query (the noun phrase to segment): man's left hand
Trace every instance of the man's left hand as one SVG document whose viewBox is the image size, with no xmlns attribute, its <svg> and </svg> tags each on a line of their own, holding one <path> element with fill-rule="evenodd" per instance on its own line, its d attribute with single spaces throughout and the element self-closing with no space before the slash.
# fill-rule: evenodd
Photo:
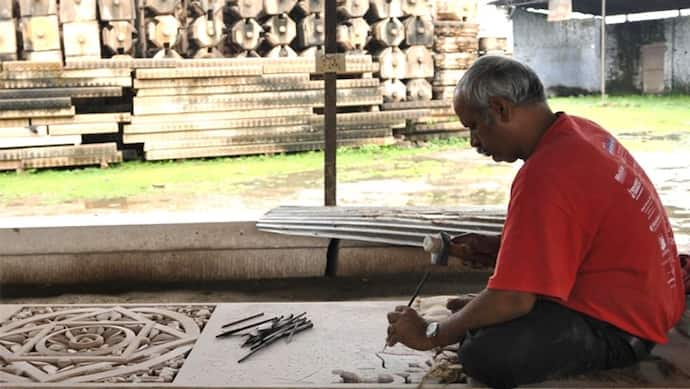
<svg viewBox="0 0 690 389">
<path fill-rule="evenodd" d="M 389 312 L 387 316 L 389 324 L 388 329 L 388 336 L 386 342 L 388 346 L 393 346 L 399 342 L 410 348 L 423 351 L 432 349 L 434 347 L 433 340 L 426 337 L 426 331 L 427 323 L 415 310 L 405 306 L 397 306 L 393 312 Z"/>
</svg>

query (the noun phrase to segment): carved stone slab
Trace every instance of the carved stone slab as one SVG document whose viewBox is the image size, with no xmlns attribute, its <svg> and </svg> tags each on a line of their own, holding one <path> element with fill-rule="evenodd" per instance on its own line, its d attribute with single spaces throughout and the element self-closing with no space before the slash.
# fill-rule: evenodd
<svg viewBox="0 0 690 389">
<path fill-rule="evenodd" d="M 347 51 L 356 51 L 363 50 L 369 41 L 370 35 L 370 25 L 362 18 L 351 18 L 347 22 L 337 26 L 336 35 L 336 40 L 340 46 L 344 48 Z"/>
<path fill-rule="evenodd" d="M 265 32 L 264 38 L 271 46 L 284 45 L 289 45 L 296 36 L 296 23 L 286 14 L 280 14 L 269 17 L 264 23 L 263 28 Z"/>
<path fill-rule="evenodd" d="M 406 78 L 430 78 L 434 76 L 434 63 L 432 54 L 430 50 L 423 46 L 413 46 L 404 50 L 407 65 L 406 72 Z"/>
<path fill-rule="evenodd" d="M 380 64 L 380 77 L 386 79 L 403 79 L 407 77 L 407 60 L 404 52 L 396 47 L 389 47 L 378 52 L 374 54 L 374 56 Z"/>
<path fill-rule="evenodd" d="M 218 45 L 223 38 L 223 27 L 224 29 L 222 10 L 213 14 L 213 18 L 210 21 L 206 16 L 202 16 L 195 19 L 192 25 L 190 34 L 192 39 L 197 45 L 199 47 L 203 48 L 212 47 Z"/>
<path fill-rule="evenodd" d="M 16 22 L 12 19 L 0 21 L 0 54 L 6 59 L 16 58 L 17 51 L 16 32 Z"/>
<path fill-rule="evenodd" d="M 157 14 L 161 15 L 162 14 L 172 14 L 174 11 L 177 4 L 177 0 L 145 0 L 145 6 L 150 9 Z"/>
<path fill-rule="evenodd" d="M 60 22 L 64 23 L 86 21 L 96 21 L 96 0 L 62 0 L 59 4 L 59 14 Z"/>
<path fill-rule="evenodd" d="M 434 25 L 430 16 L 421 16 L 417 17 L 409 17 L 403 22 L 406 36 L 405 38 L 407 45 L 411 46 L 418 45 L 429 47 L 433 46 L 434 29 Z"/>
<path fill-rule="evenodd" d="M 314 46 L 324 45 L 325 33 L 324 19 L 318 14 L 311 14 L 302 19 L 297 27 L 297 45 L 301 48 L 308 48 Z"/>
<path fill-rule="evenodd" d="M 295 8 L 300 11 L 302 14 L 306 15 L 314 13 L 324 13 L 324 0 L 299 0 Z"/>
<path fill-rule="evenodd" d="M 12 19 L 13 15 L 14 5 L 14 1 L 12 0 L 0 0 L 0 19 L 3 20 Z"/>
<path fill-rule="evenodd" d="M 135 31 L 133 25 L 127 21 L 111 21 L 106 24 L 102 31 L 102 35 L 103 45 L 112 52 L 118 54 L 130 54 L 133 46 L 133 34 Z"/>
<path fill-rule="evenodd" d="M 376 19 L 383 19 L 387 18 L 394 17 L 398 18 L 403 16 L 401 5 L 401 0 L 370 0 L 370 8 L 372 12 Z"/>
<path fill-rule="evenodd" d="M 404 25 L 396 18 L 389 18 L 380 21 L 372 25 L 372 29 L 374 38 L 377 42 L 384 46 L 397 46 L 402 42 L 405 37 L 405 32 Z"/>
<path fill-rule="evenodd" d="M 436 7 L 437 16 L 439 19 L 465 21 L 471 21 L 476 19 L 478 2 L 474 0 L 437 0 Z"/>
<path fill-rule="evenodd" d="M 238 21 L 232 26 L 230 36 L 229 34 L 231 40 L 235 45 L 243 50 L 252 50 L 256 49 L 261 41 L 261 36 L 264 32 L 262 27 L 257 22 L 255 19 L 250 18 Z"/>
<path fill-rule="evenodd" d="M 156 16 L 147 23 L 147 34 L 149 41 L 159 48 L 170 47 L 174 46 L 178 38 L 179 22 L 173 15 L 166 15 L 162 16 Z"/>
<path fill-rule="evenodd" d="M 401 6 L 403 11 L 403 15 L 419 16 L 423 16 L 430 15 L 431 11 L 431 2 L 428 0 L 401 0 L 402 4 Z"/>
<path fill-rule="evenodd" d="M 354 18 L 363 17 L 369 9 L 369 0 L 332 0 L 337 2 L 337 6 L 338 12 L 339 12 L 348 18 Z"/>
<path fill-rule="evenodd" d="M 407 89 L 407 100 L 412 101 L 428 101 L 432 99 L 432 86 L 427 80 L 423 79 L 413 79 L 408 81 L 406 85 Z"/>
<path fill-rule="evenodd" d="M 57 15 L 57 4 L 56 0 L 20 0 L 19 3 L 20 12 L 20 16 L 24 17 L 31 16 L 38 16 Z"/>
<path fill-rule="evenodd" d="M 115 20 L 130 21 L 134 19 L 134 0 L 98 0 L 98 4 L 101 21 L 111 21 Z"/>
<path fill-rule="evenodd" d="M 59 31 L 58 26 L 58 19 L 55 14 L 50 16 L 42 16 L 23 18 L 21 22 L 24 50 L 29 51 L 43 51 L 60 50 L 60 36 L 55 32 Z"/>
<path fill-rule="evenodd" d="M 25 306 L 3 322 L 0 328 L 0 382 L 13 383 L 116 383 L 172 382 L 215 307 L 211 305 L 136 306 Z"/>
<path fill-rule="evenodd" d="M 230 11 L 235 15 L 241 18 L 254 18 L 258 17 L 261 12 L 263 8 L 262 1 L 250 0 L 232 0 L 228 2 Z"/>
<path fill-rule="evenodd" d="M 281 45 L 274 47 L 264 56 L 270 58 L 294 58 L 299 56 L 289 45 Z"/>
<path fill-rule="evenodd" d="M 92 22 L 81 22 L 67 23 L 63 24 L 63 36 L 64 52 L 66 57 L 86 57 L 101 58 L 101 50 L 99 28 L 98 22 L 94 21 Z"/>
<path fill-rule="evenodd" d="M 289 13 L 292 8 L 294 7 L 298 0 L 264 0 L 263 5 L 263 12 L 267 15 L 276 15 L 284 13 Z M 252 1 L 259 2 L 261 1 L 253 0 Z"/>
<path fill-rule="evenodd" d="M 405 100 L 406 94 L 406 88 L 405 84 L 401 81 L 397 79 L 389 79 L 382 82 L 380 88 L 381 94 L 383 98 L 384 103 L 393 102 L 397 102 Z"/>
</svg>

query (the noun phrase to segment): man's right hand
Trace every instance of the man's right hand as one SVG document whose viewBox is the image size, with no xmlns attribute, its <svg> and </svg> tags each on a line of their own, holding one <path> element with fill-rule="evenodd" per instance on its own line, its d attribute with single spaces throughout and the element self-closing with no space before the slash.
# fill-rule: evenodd
<svg viewBox="0 0 690 389">
<path fill-rule="evenodd" d="M 467 264 L 473 267 L 494 267 L 500 246 L 500 236 L 492 236 L 472 233 L 456 236 L 450 240 L 449 255 L 458 258 Z"/>
</svg>

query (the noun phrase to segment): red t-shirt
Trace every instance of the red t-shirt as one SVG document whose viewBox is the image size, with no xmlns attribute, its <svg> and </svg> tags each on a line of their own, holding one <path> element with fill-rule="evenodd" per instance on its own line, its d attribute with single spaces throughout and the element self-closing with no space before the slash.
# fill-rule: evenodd
<svg viewBox="0 0 690 389">
<path fill-rule="evenodd" d="M 667 215 L 651 182 L 626 149 L 609 133 L 593 122 L 562 113 L 540 140 L 534 151 L 518 172 L 512 184 L 510 201 L 495 271 L 488 284 L 488 288 L 528 292 L 553 298 L 569 308 L 607 322 L 636 336 L 659 343 L 665 343 L 667 331 L 679 320 L 685 308 L 684 287 L 677 250 Z"/>
</svg>

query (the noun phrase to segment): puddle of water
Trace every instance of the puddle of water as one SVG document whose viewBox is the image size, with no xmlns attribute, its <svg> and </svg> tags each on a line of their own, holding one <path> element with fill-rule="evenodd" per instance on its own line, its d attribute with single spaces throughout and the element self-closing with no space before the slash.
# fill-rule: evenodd
<svg viewBox="0 0 690 389">
<path fill-rule="evenodd" d="M 128 210 L 128 199 L 125 197 L 116 197 L 116 198 L 85 200 L 84 200 L 83 204 L 85 209 L 101 209 L 99 208 L 113 209 Z"/>
</svg>

